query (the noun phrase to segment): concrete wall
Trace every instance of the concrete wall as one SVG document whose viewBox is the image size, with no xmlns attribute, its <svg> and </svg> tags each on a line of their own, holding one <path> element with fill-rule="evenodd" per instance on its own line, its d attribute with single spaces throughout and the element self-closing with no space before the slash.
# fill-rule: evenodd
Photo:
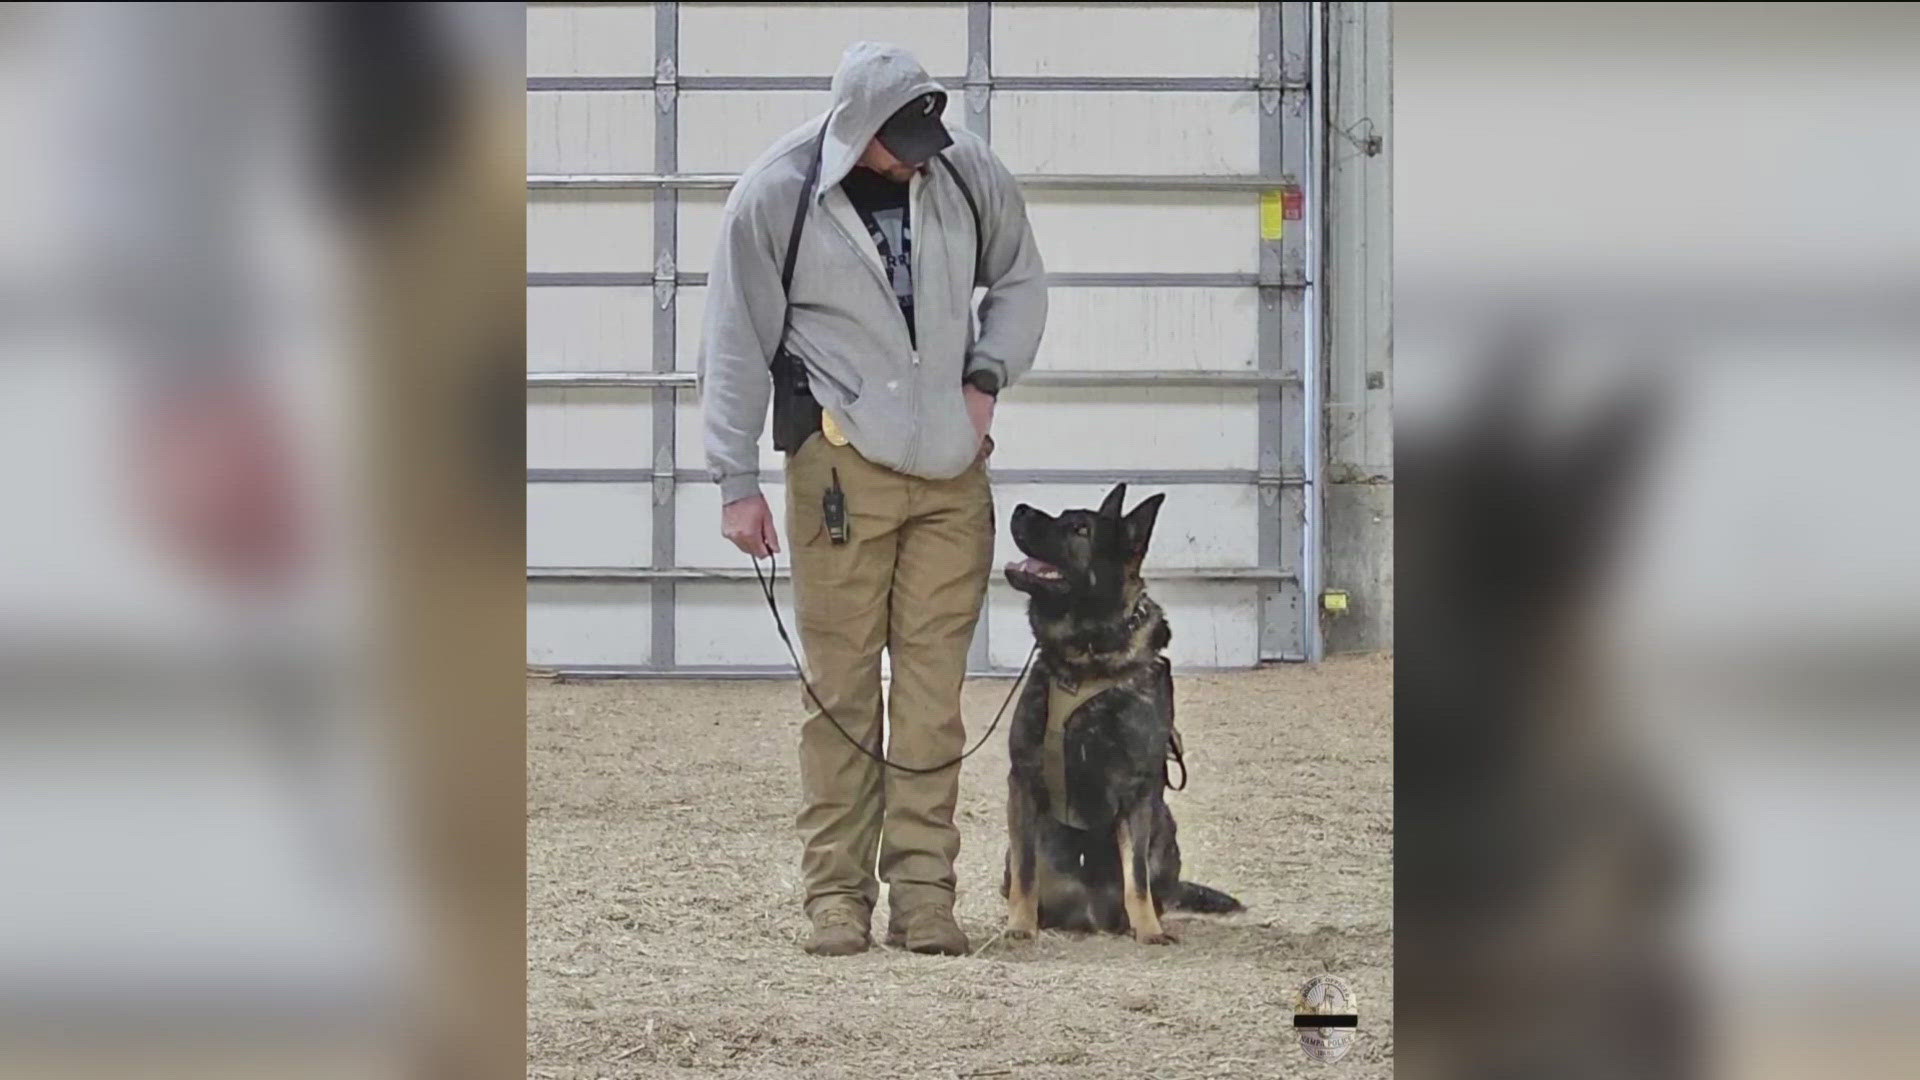
<svg viewBox="0 0 1920 1080">
<path fill-rule="evenodd" d="M 1351 606 L 1345 615 L 1322 615 L 1328 653 L 1387 650 L 1393 642 L 1393 541 L 1392 128 L 1391 22 L 1388 3 L 1341 3 L 1327 6 L 1328 85 L 1322 281 L 1326 316 L 1322 588 L 1348 592 Z"/>
</svg>

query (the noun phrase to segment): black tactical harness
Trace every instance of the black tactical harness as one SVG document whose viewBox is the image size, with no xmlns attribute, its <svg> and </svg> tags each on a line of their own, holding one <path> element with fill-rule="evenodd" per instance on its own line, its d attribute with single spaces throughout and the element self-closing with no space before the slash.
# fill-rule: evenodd
<svg viewBox="0 0 1920 1080">
<path fill-rule="evenodd" d="M 1042 744 L 1042 780 L 1048 794 L 1050 813 L 1062 824 L 1082 832 L 1090 827 L 1070 804 L 1068 797 L 1065 738 L 1068 721 L 1081 706 L 1108 690 L 1127 683 L 1129 678 L 1109 676 L 1077 680 L 1054 673 L 1048 680 L 1045 729 Z M 1162 785 L 1171 790 L 1183 790 L 1188 780 L 1180 737 L 1173 723 L 1173 692 L 1170 660 L 1160 656 L 1156 661 L 1158 669 L 1158 692 L 1168 719 L 1168 760 L 1180 768 L 1181 780 L 1176 786 L 1171 779 L 1171 769 L 1163 762 Z M 1144 606 L 1137 603 L 1128 621 L 1129 628 L 1136 627 L 1144 614 Z"/>
</svg>

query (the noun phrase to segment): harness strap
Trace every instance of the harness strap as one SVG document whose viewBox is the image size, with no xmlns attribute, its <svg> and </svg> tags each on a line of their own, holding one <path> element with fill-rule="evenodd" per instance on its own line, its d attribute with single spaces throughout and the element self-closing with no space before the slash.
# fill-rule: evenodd
<svg viewBox="0 0 1920 1080">
<path fill-rule="evenodd" d="M 1118 685 L 1117 679 L 1097 679 L 1079 683 L 1072 689 L 1065 688 L 1057 679 L 1049 679 L 1046 723 L 1042 749 L 1043 780 L 1049 796 L 1050 812 L 1060 823 L 1083 831 L 1089 826 L 1069 802 L 1066 775 L 1065 733 L 1068 722 L 1080 706 L 1106 690 Z"/>
<path fill-rule="evenodd" d="M 1159 659 L 1161 664 L 1160 692 L 1168 723 L 1169 736 L 1168 757 L 1171 763 L 1179 767 L 1181 779 L 1177 785 L 1172 782 L 1169 764 L 1163 762 L 1163 785 L 1167 788 L 1176 791 L 1184 790 L 1188 780 L 1188 773 L 1184 761 L 1183 744 L 1177 729 L 1171 660 L 1163 656 Z"/>
<path fill-rule="evenodd" d="M 1065 739 L 1068 722 L 1080 707 L 1100 694 L 1120 684 L 1121 679 L 1091 679 L 1067 688 L 1055 677 L 1048 680 L 1047 712 L 1042 749 L 1042 778 L 1048 793 L 1051 814 L 1061 823 L 1080 831 L 1089 827 L 1068 799 L 1067 768 Z M 1188 780 L 1183 744 L 1174 722 L 1171 662 L 1162 657 L 1157 692 L 1168 719 L 1167 761 L 1162 764 L 1162 785 L 1171 790 L 1184 790 Z M 1177 766 L 1181 775 L 1179 783 L 1173 783 L 1171 766 Z"/>
<path fill-rule="evenodd" d="M 1184 763 L 1183 748 L 1179 734 L 1176 730 L 1169 733 L 1168 762 L 1163 762 L 1163 784 L 1168 790 L 1181 791 L 1186 787 L 1188 778 L 1187 768 Z M 1171 780 L 1171 765 L 1178 765 L 1181 775 L 1181 780 L 1177 785 Z"/>
<path fill-rule="evenodd" d="M 810 199 L 819 177 L 824 139 L 828 125 L 824 121 L 813 142 L 807 171 L 800 189 L 782 266 L 781 280 L 785 305 L 780 336 L 773 354 L 776 359 L 784 349 L 790 331 L 792 319 L 791 286 L 797 261 L 798 249 L 811 205 Z"/>
<path fill-rule="evenodd" d="M 942 154 L 936 154 L 935 159 L 943 166 L 954 181 L 968 204 L 974 224 L 976 253 L 974 277 L 977 285 L 979 275 L 984 264 L 986 239 L 982 227 L 979 206 L 971 189 L 955 165 Z"/>
</svg>

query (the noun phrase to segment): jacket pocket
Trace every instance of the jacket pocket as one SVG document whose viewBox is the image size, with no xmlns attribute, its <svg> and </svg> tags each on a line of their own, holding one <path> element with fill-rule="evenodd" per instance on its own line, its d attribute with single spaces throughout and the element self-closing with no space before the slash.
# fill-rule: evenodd
<svg viewBox="0 0 1920 1080">
<path fill-rule="evenodd" d="M 810 379 L 824 384 L 842 408 L 849 407 L 859 400 L 863 383 L 858 376 L 844 377 L 813 370 L 810 374 Z M 821 396 L 816 394 L 816 400 Z"/>
<path fill-rule="evenodd" d="M 923 467 L 927 470 L 926 475 L 936 478 L 953 478 L 980 463 L 983 447 L 983 440 L 968 415 L 963 397 L 957 387 L 944 390 L 927 402 L 920 419 L 922 424 Z"/>
<path fill-rule="evenodd" d="M 825 363 L 803 363 L 809 386 L 815 388 L 814 397 L 824 404 L 833 404 L 836 397 L 841 405 L 850 404 L 859 398 L 862 388 L 862 380 L 857 371 L 830 371 Z M 799 347 L 794 356 L 833 356 L 833 350 L 819 348 L 796 329 L 790 332 L 792 339 Z"/>
</svg>

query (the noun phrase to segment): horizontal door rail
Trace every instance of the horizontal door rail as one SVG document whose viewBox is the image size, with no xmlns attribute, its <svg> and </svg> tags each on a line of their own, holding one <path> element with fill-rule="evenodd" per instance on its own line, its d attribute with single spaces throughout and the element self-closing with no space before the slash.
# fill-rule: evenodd
<svg viewBox="0 0 1920 1080">
<path fill-rule="evenodd" d="M 969 79 L 954 74 L 935 78 L 953 97 L 969 90 L 1119 92 L 1245 92 L 1259 91 L 1304 92 L 1308 84 L 1297 81 L 1265 81 L 1252 76 L 1098 76 L 1076 75 L 993 75 Z M 649 91 L 669 87 L 676 91 L 830 91 L 831 75 L 677 75 L 671 82 L 646 74 L 630 75 L 571 75 L 527 77 L 527 90 L 541 92 Z"/>
<path fill-rule="evenodd" d="M 791 679 L 796 676 L 792 666 L 742 664 L 738 665 L 685 665 L 668 668 L 643 665 L 607 664 L 529 665 L 526 670 L 529 677 L 574 680 L 652 679 L 741 680 Z M 1021 673 L 1018 667 L 990 667 L 982 669 L 969 669 L 966 674 L 971 678 L 1010 678 Z M 1222 668 L 1205 665 L 1176 665 L 1176 672 L 1240 671 L 1244 668 Z M 1285 655 L 1275 658 L 1284 661 L 1304 661 L 1304 656 Z"/>
<path fill-rule="evenodd" d="M 1272 370 L 1120 370 L 1108 371 L 1035 369 L 1021 379 L 1021 386 L 1061 386 L 1072 387 L 1119 386 L 1258 387 L 1299 385 L 1299 376 Z M 529 389 L 609 388 L 676 389 L 694 387 L 696 378 L 694 372 L 608 371 L 604 372 L 529 372 L 525 378 Z"/>
<path fill-rule="evenodd" d="M 1221 485 L 1302 486 L 1305 478 L 1297 475 L 1271 474 L 1241 469 L 1143 470 L 1035 468 L 994 468 L 991 473 L 996 484 L 1108 484 L 1124 482 L 1141 486 L 1180 485 Z M 652 483 L 657 477 L 651 469 L 627 468 L 527 468 L 527 483 Z M 671 474 L 675 483 L 713 483 L 705 469 L 678 469 Z"/>
<path fill-rule="evenodd" d="M 1049 287 L 1155 287 L 1304 289 L 1310 282 L 1291 270 L 1278 276 L 1235 272 L 1054 272 L 1046 275 Z M 527 273 L 527 285 L 534 287 L 642 287 L 656 284 L 692 287 L 703 287 L 709 282 L 705 272 L 678 273 L 672 277 L 657 276 L 651 271 L 540 271 Z"/>
<path fill-rule="evenodd" d="M 1115 190 L 1176 192 L 1193 191 L 1255 192 L 1279 189 L 1297 182 L 1295 178 L 1239 174 L 1077 174 L 1025 174 L 1016 178 L 1023 188 L 1045 190 Z M 528 174 L 527 187 L 534 190 L 579 190 L 730 189 L 740 176 L 736 173 L 627 173 L 581 174 Z"/>
<path fill-rule="evenodd" d="M 682 567 L 660 568 L 638 567 L 529 567 L 526 572 L 528 581 L 549 582 L 559 581 L 604 582 L 672 580 L 681 581 L 756 581 L 756 572 L 752 566 L 740 567 Z M 1150 583 L 1155 580 L 1173 580 L 1219 582 L 1297 582 L 1296 575 L 1275 569 L 1252 567 L 1224 568 L 1163 568 L 1144 573 L 1143 577 Z M 783 561 L 776 574 L 781 580 L 790 577 L 790 567 Z"/>
</svg>

